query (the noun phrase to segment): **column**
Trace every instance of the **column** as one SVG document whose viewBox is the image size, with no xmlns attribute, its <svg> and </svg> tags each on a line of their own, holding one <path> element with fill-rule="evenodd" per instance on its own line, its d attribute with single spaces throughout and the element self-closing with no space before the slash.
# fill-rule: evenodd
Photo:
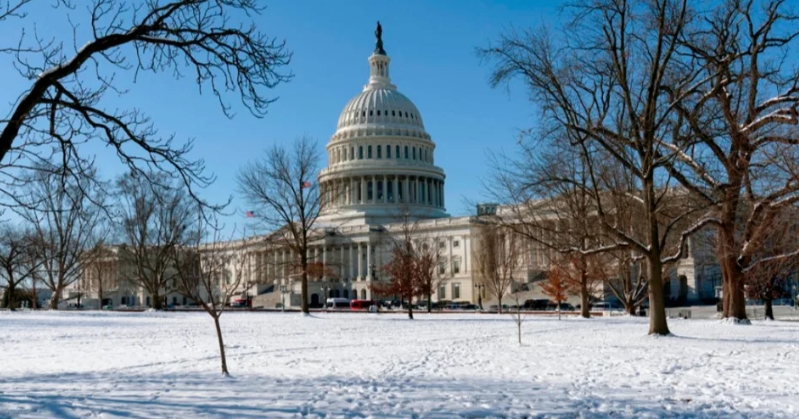
<svg viewBox="0 0 799 419">
<path fill-rule="evenodd" d="M 348 251 L 349 255 L 348 262 L 347 264 L 349 269 L 348 270 L 348 276 L 351 280 L 354 276 L 354 267 L 355 267 L 353 263 L 353 247 L 351 243 L 348 247 L 349 249 Z"/>
<path fill-rule="evenodd" d="M 361 275 L 361 260 L 362 262 L 361 253 L 361 243 L 357 243 L 356 256 L 356 261 L 355 266 L 356 270 L 355 275 L 356 280 L 360 279 Z"/>
<path fill-rule="evenodd" d="M 373 191 L 372 198 L 372 203 L 379 203 L 378 198 L 377 181 L 377 177 L 373 175 L 371 179 L 372 183 L 372 193 Z"/>
<path fill-rule="evenodd" d="M 399 203 L 399 176 L 395 175 L 393 180 L 394 184 L 393 193 L 393 203 Z"/>
<path fill-rule="evenodd" d="M 372 277 L 371 262 L 371 245 L 370 241 L 367 241 L 366 245 L 367 259 L 367 264 L 366 268 L 367 272 L 366 279 L 370 281 L 371 281 Z"/>
<path fill-rule="evenodd" d="M 349 204 L 352 205 L 356 204 L 355 200 L 356 196 L 355 187 L 355 182 L 354 178 L 350 178 L 349 200 Z"/>
<path fill-rule="evenodd" d="M 361 198 L 360 203 L 362 204 L 367 203 L 366 186 L 366 180 L 365 176 L 360 178 L 361 186 L 360 188 L 361 192 Z"/>
<path fill-rule="evenodd" d="M 404 176 L 403 189 L 403 197 L 404 201 L 402 201 L 406 203 L 410 202 L 409 199 L 409 188 L 410 190 L 409 184 L 410 180 L 408 176 Z"/>
<path fill-rule="evenodd" d="M 384 204 L 388 202 L 388 197 L 387 199 L 388 193 L 388 178 L 387 176 L 383 176 L 381 183 L 382 183 L 383 196 L 382 203 L 384 203 Z"/>
<path fill-rule="evenodd" d="M 322 250 L 322 269 L 323 267 L 322 275 L 322 279 L 326 281 L 327 261 L 326 255 L 327 251 L 327 247 L 323 245 Z"/>
<path fill-rule="evenodd" d="M 345 280 L 343 279 L 349 275 L 345 275 L 346 271 L 345 256 L 344 245 L 340 245 L 340 259 L 339 261 L 340 267 L 339 271 L 341 276 L 340 280 L 343 281 Z"/>
</svg>

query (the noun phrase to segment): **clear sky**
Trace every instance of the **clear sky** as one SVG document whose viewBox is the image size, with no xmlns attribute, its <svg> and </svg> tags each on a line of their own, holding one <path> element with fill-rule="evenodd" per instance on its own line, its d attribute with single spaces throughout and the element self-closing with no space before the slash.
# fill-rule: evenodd
<svg viewBox="0 0 799 419">
<path fill-rule="evenodd" d="M 206 160 L 208 169 L 218 176 L 217 182 L 202 194 L 214 201 L 224 200 L 235 192 L 235 174 L 239 167 L 274 143 L 288 143 L 297 136 L 307 135 L 319 140 L 320 152 L 334 132 L 339 114 L 349 99 L 360 92 L 368 77 L 367 59 L 374 48 L 375 21 L 382 22 L 384 47 L 391 58 L 392 81 L 421 111 L 427 130 L 436 144 L 436 163 L 445 170 L 447 211 L 456 216 L 474 212 L 464 201 L 479 200 L 483 192 L 480 181 L 487 173 L 485 154 L 487 150 L 513 149 L 519 131 L 535 124 L 536 111 L 529 103 L 524 89 L 492 89 L 488 84 L 490 66 L 480 63 L 474 49 L 495 39 L 507 27 L 525 28 L 558 18 L 557 3 L 543 1 L 433 0 L 373 1 L 292 0 L 288 1 L 270 1 L 264 15 L 254 17 L 263 32 L 286 40 L 294 55 L 288 70 L 295 75 L 293 80 L 271 92 L 279 97 L 263 120 L 253 117 L 242 108 L 232 121 L 223 116 L 214 97 L 208 94 L 200 96 L 190 77 L 177 81 L 168 74 L 141 77 L 114 106 L 138 106 L 150 115 L 163 134 L 175 133 L 180 140 L 194 137 L 196 144 L 193 155 Z M 66 13 L 33 9 L 29 18 L 37 20 L 38 30 L 69 39 Z M 7 84 L 0 94 L 4 106 L 24 90 L 16 74 L 4 62 L 0 74 Z M 123 169 L 117 159 L 102 154 L 98 165 L 105 176 L 114 176 Z M 242 222 L 243 211 L 253 209 L 235 198 L 232 207 L 240 214 L 234 222 Z M 0 29 L 0 39 L 10 35 L 8 27 Z M 71 14 L 78 16 L 87 14 L 80 7 Z M 86 41 L 78 38 L 78 46 Z"/>
</svg>

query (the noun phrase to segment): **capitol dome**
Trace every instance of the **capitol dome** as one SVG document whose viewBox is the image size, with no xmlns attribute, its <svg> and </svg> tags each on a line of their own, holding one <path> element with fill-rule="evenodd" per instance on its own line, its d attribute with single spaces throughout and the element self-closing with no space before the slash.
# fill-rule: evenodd
<svg viewBox="0 0 799 419">
<path fill-rule="evenodd" d="M 383 30 L 378 27 L 375 52 L 369 57 L 370 77 L 362 91 L 348 101 L 340 115 L 336 130 L 327 146 L 329 166 L 321 171 L 319 177 L 320 190 L 323 195 L 322 215 L 326 218 L 358 218 L 368 223 L 388 222 L 400 212 L 413 214 L 417 218 L 436 218 L 448 216 L 444 209 L 444 171 L 433 164 L 435 144 L 425 129 L 421 114 L 415 104 L 391 83 L 389 69 L 390 59 L 383 48 L 381 35 Z"/>
</svg>

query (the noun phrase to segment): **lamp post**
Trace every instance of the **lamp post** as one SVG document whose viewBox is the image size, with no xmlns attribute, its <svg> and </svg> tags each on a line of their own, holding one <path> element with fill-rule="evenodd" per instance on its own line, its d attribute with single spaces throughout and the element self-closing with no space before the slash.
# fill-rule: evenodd
<svg viewBox="0 0 799 419">
<path fill-rule="evenodd" d="M 280 288 L 281 296 L 281 309 L 284 313 L 285 311 L 285 294 L 287 290 L 287 289 L 286 285 L 280 285 L 279 290 Z"/>
</svg>

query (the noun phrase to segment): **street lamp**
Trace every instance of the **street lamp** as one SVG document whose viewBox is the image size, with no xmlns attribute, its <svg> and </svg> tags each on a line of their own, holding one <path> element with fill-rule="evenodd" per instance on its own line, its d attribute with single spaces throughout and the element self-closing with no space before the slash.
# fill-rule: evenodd
<svg viewBox="0 0 799 419">
<path fill-rule="evenodd" d="M 286 285 L 280 285 L 279 290 L 280 288 L 281 296 L 281 309 L 284 313 L 285 311 L 285 293 L 287 292 L 287 288 Z"/>
</svg>

